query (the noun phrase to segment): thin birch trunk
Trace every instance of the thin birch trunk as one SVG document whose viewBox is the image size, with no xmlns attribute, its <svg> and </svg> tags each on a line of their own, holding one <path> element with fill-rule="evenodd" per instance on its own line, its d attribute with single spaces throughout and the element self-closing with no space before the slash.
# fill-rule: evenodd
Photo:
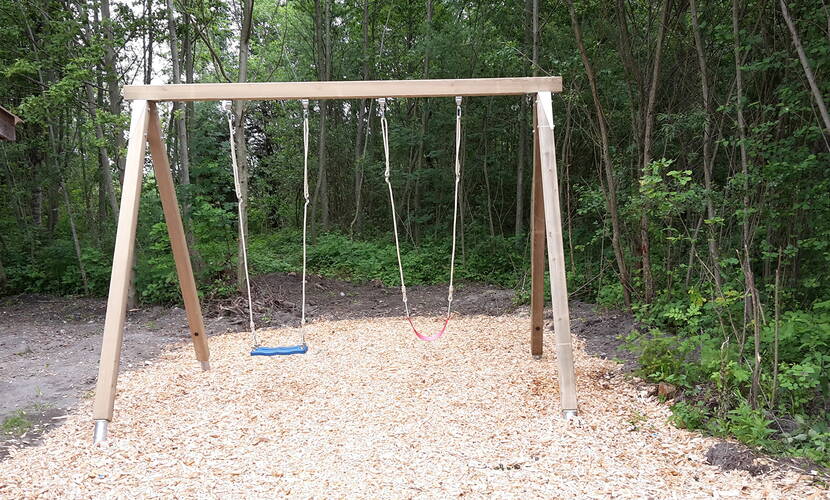
<svg viewBox="0 0 830 500">
<path fill-rule="evenodd" d="M 235 141 L 241 193 L 241 215 L 238 225 L 239 234 L 238 251 L 240 256 L 237 267 L 237 284 L 240 291 L 246 288 L 244 261 L 241 257 L 243 250 L 242 246 L 243 236 L 248 234 L 248 214 L 247 209 L 248 199 L 249 165 L 247 153 L 247 145 L 244 132 L 244 101 L 233 101 L 233 111 L 235 123 L 233 140 Z M 237 80 L 240 84 L 247 82 L 249 47 L 252 25 L 253 0 L 244 0 L 243 6 L 239 50 L 239 71 Z"/>
<path fill-rule="evenodd" d="M 645 176 L 650 174 L 649 170 L 652 159 L 653 133 L 655 118 L 656 95 L 659 82 L 659 78 L 663 45 L 668 17 L 668 0 L 663 0 L 654 56 L 651 79 L 649 83 L 649 91 L 645 117 L 643 140 L 643 154 L 641 168 L 641 175 Z M 650 223 L 647 211 L 643 209 L 640 219 L 640 248 L 642 260 L 642 272 L 644 288 L 644 302 L 649 303 L 654 299 L 655 288 L 651 265 L 649 227 Z"/>
<path fill-rule="evenodd" d="M 84 288 L 85 293 L 89 295 L 90 291 L 88 278 L 83 261 L 81 248 L 70 198 L 64 182 L 61 179 L 60 188 L 63 193 L 63 197 L 65 204 L 76 256 Z"/>
<path fill-rule="evenodd" d="M 190 163 L 187 116 L 187 108 L 180 102 L 173 102 L 173 115 L 176 131 L 176 140 L 178 164 L 178 179 L 183 191 L 181 195 L 181 215 L 190 256 L 194 272 L 199 273 L 202 268 L 203 264 L 197 249 L 191 221 L 190 180 Z M 172 84 L 182 84 L 181 62 L 174 6 L 173 0 L 167 0 L 167 17 L 172 69 Z M 183 44 L 186 54 L 189 49 L 189 44 Z"/>
<path fill-rule="evenodd" d="M 714 160 L 716 151 L 713 147 L 713 127 L 714 111 L 712 105 L 712 98 L 709 83 L 708 69 L 704 46 L 699 24 L 699 19 L 697 11 L 697 0 L 690 0 L 691 19 L 699 67 L 703 104 L 705 115 L 703 145 L 703 164 L 705 193 L 704 193 L 707 217 L 710 221 L 707 225 L 707 247 L 712 266 L 712 272 L 717 289 L 721 289 L 722 281 L 719 266 L 719 256 L 715 233 L 716 226 L 714 222 L 716 215 L 712 198 L 713 185 L 712 178 Z"/>
<path fill-rule="evenodd" d="M 812 94 L 817 106 L 825 128 L 825 136 L 830 135 L 830 115 L 823 97 L 816 80 L 815 75 L 810 64 L 803 47 L 797 30 L 786 3 L 785 0 L 779 0 L 782 13 L 791 35 L 792 41 L 797 53 Z"/>
<path fill-rule="evenodd" d="M 631 288 L 630 277 L 622 248 L 620 224 L 616 194 L 616 183 L 613 172 L 610 153 L 610 143 L 606 120 L 601 101 L 600 101 L 596 76 L 587 54 L 582 37 L 581 29 L 578 22 L 572 0 L 568 0 L 568 6 L 573 32 L 588 80 L 591 92 L 600 133 L 602 163 L 607 185 L 606 202 L 612 225 L 612 245 L 620 276 L 620 280 L 623 287 L 624 301 L 627 308 L 631 306 Z"/>
</svg>

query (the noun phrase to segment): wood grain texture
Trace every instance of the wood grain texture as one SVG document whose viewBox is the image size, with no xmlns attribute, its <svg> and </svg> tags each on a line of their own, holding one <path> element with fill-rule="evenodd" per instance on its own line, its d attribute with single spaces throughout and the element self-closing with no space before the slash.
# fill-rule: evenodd
<svg viewBox="0 0 830 500">
<path fill-rule="evenodd" d="M 545 220 L 540 151 L 538 142 L 539 136 L 537 129 L 538 119 L 537 112 L 534 105 L 533 114 L 534 136 L 533 145 L 533 168 L 531 206 L 531 236 L 532 240 L 531 253 L 531 355 L 540 357 L 543 353 L 544 319 L 544 290 L 545 252 Z"/>
<path fill-rule="evenodd" d="M 256 100 L 323 99 L 358 99 L 388 97 L 434 97 L 515 95 L 530 94 L 542 91 L 562 92 L 562 77 L 520 77 L 514 78 L 451 79 L 415 80 L 291 82 L 251 83 L 219 83 L 124 86 L 124 98 L 129 100 L 168 101 Z"/>
<path fill-rule="evenodd" d="M 104 419 L 110 421 L 112 417 L 127 308 L 127 301 L 135 244 L 135 240 L 146 146 L 146 134 L 148 123 L 148 105 L 146 101 L 135 101 L 133 105 L 127 153 L 111 275 L 98 376 L 93 409 L 94 420 Z"/>
<path fill-rule="evenodd" d="M 551 92 L 539 92 L 536 104 L 538 122 L 537 131 L 539 142 L 547 240 L 554 330 L 561 398 L 562 411 L 577 410 L 577 405 L 573 349 L 570 327 L 569 311 L 561 217 L 559 198 Z"/>
<path fill-rule="evenodd" d="M 197 359 L 206 363 L 209 359 L 209 351 L 203 317 L 186 240 L 184 228 L 176 195 L 166 147 L 162 137 L 161 125 L 155 103 L 149 104 L 149 124 L 147 137 L 150 149 L 155 175 L 172 249 L 184 304 Z"/>
</svg>

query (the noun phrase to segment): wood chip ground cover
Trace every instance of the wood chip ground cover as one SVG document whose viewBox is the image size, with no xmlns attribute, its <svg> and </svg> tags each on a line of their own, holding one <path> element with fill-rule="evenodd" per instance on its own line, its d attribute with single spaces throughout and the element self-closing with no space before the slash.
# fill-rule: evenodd
<svg viewBox="0 0 830 500">
<path fill-rule="evenodd" d="M 526 314 L 459 317 L 441 340 L 429 344 L 415 340 L 400 319 L 329 321 L 309 325 L 306 336 L 310 349 L 307 355 L 282 358 L 253 358 L 247 355 L 250 345 L 249 333 L 227 334 L 211 338 L 212 372 L 199 372 L 189 344 L 175 345 L 142 369 L 122 373 L 108 444 L 91 447 L 90 401 L 44 438 L 43 445 L 15 450 L 0 465 L 0 498 L 164 498 L 377 497 L 391 498 L 460 496 L 542 498 L 696 498 L 701 497 L 826 498 L 828 493 L 797 472 L 780 471 L 754 478 L 744 471 L 725 471 L 704 463 L 706 450 L 717 441 L 675 428 L 667 423 L 668 409 L 630 385 L 613 362 L 587 356 L 577 342 L 576 362 L 581 417 L 569 423 L 558 417 L 558 392 L 552 335 L 547 335 L 543 360 L 529 357 Z M 295 329 L 263 333 L 265 343 L 282 344 L 298 342 Z M 419 320 L 419 324 L 439 325 L 439 318 Z"/>
</svg>

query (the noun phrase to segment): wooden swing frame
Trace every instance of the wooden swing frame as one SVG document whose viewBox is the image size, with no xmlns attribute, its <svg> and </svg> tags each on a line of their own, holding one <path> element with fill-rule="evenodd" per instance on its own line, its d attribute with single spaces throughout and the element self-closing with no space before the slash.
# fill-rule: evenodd
<svg viewBox="0 0 830 500">
<path fill-rule="evenodd" d="M 95 426 L 93 440 L 97 443 L 106 439 L 107 425 L 112 419 L 127 308 L 127 300 L 135 247 L 135 240 L 146 149 L 148 143 L 196 357 L 203 370 L 209 370 L 209 351 L 205 327 L 157 107 L 158 102 L 171 101 L 364 99 L 386 97 L 428 97 L 536 95 L 533 111 L 534 135 L 534 159 L 531 225 L 532 236 L 531 353 L 536 359 L 542 356 L 544 321 L 544 291 L 545 247 L 547 242 L 556 351 L 558 361 L 561 408 L 565 417 L 576 415 L 577 405 L 572 341 L 570 326 L 557 172 L 552 105 L 552 93 L 562 92 L 562 77 L 527 77 L 523 78 L 310 82 L 181 84 L 125 86 L 124 98 L 133 101 L 128 144 L 98 376 L 93 407 Z"/>
</svg>

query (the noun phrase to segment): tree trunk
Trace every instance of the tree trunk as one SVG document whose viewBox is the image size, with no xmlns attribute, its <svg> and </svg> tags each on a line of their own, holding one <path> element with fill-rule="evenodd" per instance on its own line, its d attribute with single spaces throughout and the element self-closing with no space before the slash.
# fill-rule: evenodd
<svg viewBox="0 0 830 500">
<path fill-rule="evenodd" d="M 244 261 L 241 257 L 243 252 L 242 243 L 244 236 L 248 234 L 247 213 L 249 166 L 247 155 L 247 146 L 244 131 L 244 101 L 233 101 L 233 110 L 235 123 L 233 139 L 236 145 L 237 161 L 241 192 L 241 199 L 240 203 L 242 207 L 239 223 L 238 263 L 237 268 L 237 282 L 240 292 L 246 288 Z M 242 83 L 247 82 L 249 47 L 252 25 L 252 14 L 254 0 L 244 0 L 239 45 L 239 72 L 237 82 Z"/>
<path fill-rule="evenodd" d="M 429 99 L 424 99 L 419 102 L 421 109 L 421 116 L 419 134 L 419 141 L 414 172 L 415 174 L 415 186 L 412 203 L 414 216 L 409 214 L 409 225 L 414 245 L 420 244 L 421 236 L 420 226 L 418 217 L 420 209 L 420 177 L 418 174 L 424 167 L 425 145 L 425 139 L 430 112 L 429 107 Z M 431 31 L 432 29 L 433 5 L 432 0 L 426 0 L 426 24 L 427 28 L 426 45 L 422 73 L 422 79 L 429 79 L 430 60 L 431 52 L 430 47 L 432 39 Z"/>
<path fill-rule="evenodd" d="M 116 223 L 118 215 L 118 204 L 115 193 L 109 155 L 105 143 L 106 141 L 102 127 L 96 116 L 98 108 L 93 89 L 88 83 L 85 87 L 86 92 L 87 104 L 91 118 L 94 124 L 93 128 L 97 143 L 99 164 L 100 186 L 101 192 L 109 206 L 110 212 Z"/>
<path fill-rule="evenodd" d="M 629 98 L 631 102 L 632 134 L 635 139 L 638 152 L 642 150 L 642 139 L 641 130 L 642 116 L 638 113 L 634 111 L 635 107 L 640 106 L 643 100 L 643 78 L 642 73 L 635 59 L 631 44 L 631 39 L 627 17 L 626 0 L 616 0 L 616 14 L 618 37 L 619 52 L 627 75 Z"/>
<path fill-rule="evenodd" d="M 320 213 L 320 225 L 324 231 L 328 230 L 329 222 L 329 196 L 327 183 L 326 160 L 326 137 L 328 101 L 322 99 L 319 103 L 320 113 L 320 125 L 318 139 L 318 167 L 317 178 L 312 201 L 312 222 L 311 235 L 312 243 L 316 242 L 318 232 L 316 222 Z M 323 0 L 324 5 L 321 5 L 321 0 L 315 0 L 314 4 L 315 36 L 315 43 L 317 50 L 316 66 L 319 81 L 327 81 L 330 77 L 331 62 L 330 57 L 330 18 L 331 14 L 330 5 L 330 0 Z"/>
<path fill-rule="evenodd" d="M 370 21 L 368 9 L 369 1 L 365 0 L 363 7 L 363 29 L 364 73 L 364 79 L 369 80 L 373 73 L 374 61 L 373 51 L 369 51 L 368 42 L 368 33 Z M 364 177 L 364 169 L 365 165 L 361 162 L 359 173 L 359 180 L 360 188 L 357 192 L 355 214 L 350 227 L 350 232 L 353 233 L 355 225 L 359 228 L 361 219 L 362 201 L 362 185 Z M 374 100 L 368 100 L 368 109 L 366 112 L 366 119 L 365 130 L 362 141 L 362 150 L 361 157 L 364 163 L 367 153 L 373 113 Z M 386 31 L 391 13 L 391 8 L 387 15 L 381 36 L 379 47 L 377 53 L 382 55 L 384 48 Z M 372 65 L 368 64 L 371 56 Z"/>
<path fill-rule="evenodd" d="M 649 83 L 649 93 L 645 113 L 643 141 L 643 152 L 641 168 L 641 176 L 649 175 L 649 168 L 652 160 L 653 132 L 655 117 L 656 96 L 659 80 L 663 43 L 665 36 L 666 24 L 668 20 L 668 0 L 663 0 L 654 56 L 651 79 Z M 642 261 L 642 272 L 644 287 L 644 301 L 649 304 L 654 298 L 654 281 L 650 263 L 649 224 L 649 217 L 647 211 L 643 209 L 640 220 L 640 246 Z"/>
<path fill-rule="evenodd" d="M 153 0 L 144 0 L 144 11 L 143 15 L 145 27 L 147 30 L 147 36 L 146 40 L 143 40 L 144 44 L 143 51 L 144 68 L 143 83 L 148 86 L 152 81 L 152 77 L 154 34 L 155 32 L 153 18 Z"/>
<path fill-rule="evenodd" d="M 606 203 L 611 220 L 612 230 L 612 244 L 623 290 L 626 308 L 631 306 L 631 286 L 629 274 L 622 247 L 621 233 L 616 194 L 616 182 L 614 177 L 610 154 L 610 143 L 606 120 L 599 96 L 596 76 L 587 54 L 582 37 L 581 29 L 578 22 L 572 0 L 568 0 L 568 6 L 573 32 L 591 90 L 601 141 L 601 156 L 607 187 Z"/>
<path fill-rule="evenodd" d="M 368 129 L 367 121 L 371 119 L 367 114 L 368 99 L 360 99 L 357 115 L 357 124 L 355 137 L 354 172 L 354 217 L 350 225 L 350 234 L 354 234 L 355 226 L 359 228 L 361 216 L 361 204 L 365 157 L 366 149 L 364 143 L 364 131 Z M 361 63 L 362 69 L 362 76 L 364 80 L 369 80 L 369 49 L 368 45 L 369 15 L 369 0 L 364 0 L 362 7 L 362 59 Z"/>
<path fill-rule="evenodd" d="M 524 122 L 524 116 L 527 112 L 526 98 L 522 95 L 518 120 L 519 132 L 519 143 L 517 149 L 516 182 L 516 200 L 515 221 L 514 225 L 515 231 L 514 233 L 517 238 L 523 234 L 523 220 L 524 216 L 523 211 L 524 177 L 525 155 L 527 136 L 526 126 Z"/>
<path fill-rule="evenodd" d="M 690 0 L 691 19 L 699 67 L 703 104 L 705 115 L 703 145 L 703 162 L 705 195 L 705 201 L 707 216 L 710 222 L 707 226 L 707 245 L 712 268 L 712 272 L 718 292 L 722 287 L 722 281 L 720 271 L 719 259 L 714 220 L 716 216 L 712 195 L 713 188 L 712 175 L 715 155 L 713 131 L 714 110 L 713 109 L 705 50 L 699 24 L 696 0 Z"/>
<path fill-rule="evenodd" d="M 0 293 L 5 293 L 8 280 L 7 276 L 2 260 L 2 254 L 6 249 L 5 242 L 0 234 Z"/>
<path fill-rule="evenodd" d="M 749 207 L 750 203 L 749 196 L 748 167 L 748 161 L 745 143 L 746 139 L 746 128 L 743 111 L 743 91 L 740 46 L 740 37 L 738 20 L 739 18 L 739 11 L 738 0 L 733 0 L 732 5 L 732 22 L 734 41 L 733 49 L 734 54 L 737 122 L 738 126 L 740 159 L 741 170 L 743 177 L 743 195 L 744 217 L 742 224 L 742 247 L 749 247 Z"/>
<path fill-rule="evenodd" d="M 82 257 L 82 253 L 77 231 L 70 198 L 64 182 L 61 180 L 60 188 L 63 193 L 63 196 L 65 204 L 76 256 L 84 288 L 86 294 L 90 293 L 89 283 Z"/>
<path fill-rule="evenodd" d="M 527 99 L 522 96 L 519 115 L 519 146 L 517 150 L 516 183 L 516 204 L 514 234 L 518 237 L 524 233 L 524 174 L 527 155 L 527 148 L 528 136 L 525 118 L 527 114 Z M 525 18 L 524 43 L 525 47 L 530 49 L 531 57 L 531 69 L 533 77 L 538 75 L 538 0 L 525 0 L 524 10 Z"/>
<path fill-rule="evenodd" d="M 563 167 L 563 175 L 561 176 L 560 195 L 565 197 L 565 203 L 566 225 L 568 237 L 568 244 L 570 265 L 572 270 L 575 270 L 573 234 L 572 225 L 573 221 L 571 205 L 570 180 L 570 175 L 571 155 L 572 149 L 571 144 L 573 133 L 573 122 L 572 103 L 569 99 L 565 105 L 565 130 L 560 149 Z"/>
<path fill-rule="evenodd" d="M 791 35 L 792 41 L 797 53 L 807 80 L 813 97 L 819 110 L 825 129 L 825 136 L 830 135 L 830 118 L 825 101 L 819 88 L 814 74 L 802 45 L 797 30 L 786 3 L 785 0 L 779 0 L 782 13 Z"/>
<path fill-rule="evenodd" d="M 122 96 L 121 95 L 116 64 L 115 44 L 113 30 L 113 21 L 111 17 L 109 0 L 100 0 L 101 15 L 102 27 L 106 44 L 105 43 L 104 63 L 106 78 L 110 112 L 115 116 L 119 116 L 121 113 Z M 115 139 L 115 144 L 114 155 L 119 174 L 119 178 L 123 175 L 124 169 L 124 165 L 126 158 L 121 154 L 125 146 L 124 134 L 120 127 L 116 127 L 114 131 Z"/>
<path fill-rule="evenodd" d="M 189 144 L 187 126 L 187 110 L 182 103 L 173 101 L 173 117 L 175 121 L 178 165 L 178 180 L 182 187 L 181 200 L 181 215 L 188 249 L 194 271 L 198 274 L 203 267 L 203 264 L 197 249 L 191 221 L 190 180 Z M 178 45 L 178 38 L 173 0 L 167 0 L 167 16 L 172 69 L 172 84 L 182 84 L 180 56 Z M 185 54 L 189 53 L 189 43 L 185 43 Z M 189 35 L 185 35 L 186 40 Z"/>
<path fill-rule="evenodd" d="M 491 237 L 495 237 L 495 232 L 492 203 L 491 188 L 490 184 L 488 163 L 489 159 L 488 150 L 488 122 L 491 111 L 493 99 L 490 98 L 484 115 L 482 128 L 483 142 L 483 157 L 481 161 L 482 165 L 485 185 L 487 209 L 489 233 Z"/>
</svg>

